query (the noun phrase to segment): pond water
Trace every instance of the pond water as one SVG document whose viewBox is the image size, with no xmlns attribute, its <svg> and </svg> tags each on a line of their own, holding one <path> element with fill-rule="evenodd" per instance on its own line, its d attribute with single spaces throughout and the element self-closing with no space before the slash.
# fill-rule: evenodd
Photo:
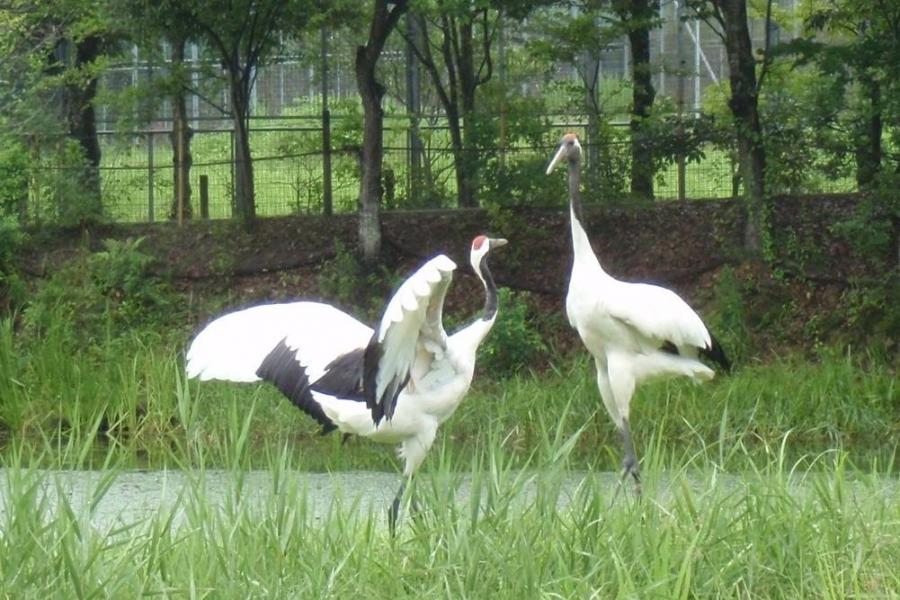
<svg viewBox="0 0 900 600">
<path fill-rule="evenodd" d="M 173 470 L 108 472 L 80 470 L 0 470 L 0 523 L 6 515 L 9 506 L 30 484 L 35 487 L 34 503 L 51 519 L 66 502 L 75 514 L 102 530 L 143 521 L 161 512 L 171 511 L 176 525 L 183 524 L 187 512 L 198 506 L 227 513 L 237 504 L 260 510 L 281 493 L 292 501 L 303 501 L 310 519 L 321 520 L 337 506 L 367 514 L 385 515 L 401 480 L 398 473 L 362 471 L 330 473 L 283 472 L 277 475 L 270 471 L 206 470 L 199 472 Z M 512 502 L 523 506 L 542 490 L 555 494 L 558 506 L 566 505 L 580 486 L 589 483 L 612 495 L 620 478 L 616 473 L 523 471 L 507 473 L 494 493 L 509 494 Z M 417 485 L 442 498 L 464 505 L 470 499 L 474 480 L 471 474 L 423 474 L 418 475 Z M 874 486 L 848 476 L 845 484 L 848 493 L 883 493 L 896 496 L 900 489 L 896 478 L 880 479 Z M 718 474 L 713 478 L 708 474 L 689 480 L 690 487 L 698 490 L 713 487 L 733 488 L 746 482 L 737 476 Z M 681 490 L 684 480 L 663 477 L 647 486 L 655 500 L 662 500 Z M 802 478 L 790 483 L 791 489 L 800 493 L 812 489 L 811 479 Z M 632 495 L 630 483 L 620 498 Z M 485 475 L 478 485 L 489 485 L 489 476 Z"/>
</svg>

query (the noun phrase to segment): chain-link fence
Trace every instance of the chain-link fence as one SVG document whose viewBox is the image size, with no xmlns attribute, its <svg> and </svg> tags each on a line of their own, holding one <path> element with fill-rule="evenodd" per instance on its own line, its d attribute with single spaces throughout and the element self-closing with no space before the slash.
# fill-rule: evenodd
<svg viewBox="0 0 900 600">
<path fill-rule="evenodd" d="M 586 142 L 586 155 L 599 162 L 595 179 L 590 178 L 591 164 L 585 167 L 594 188 L 591 194 L 623 195 L 628 189 L 630 152 L 627 126 L 609 127 L 613 134 L 598 144 L 588 138 L 583 123 L 575 119 L 551 123 L 539 140 L 520 141 L 506 145 L 482 145 L 476 150 L 478 175 L 477 195 L 481 204 L 559 206 L 564 200 L 564 191 L 542 172 L 562 132 L 575 130 Z M 308 117 L 253 120 L 250 134 L 257 215 L 264 216 L 322 213 L 325 181 L 321 121 Z M 100 170 L 102 203 L 107 216 L 113 221 L 140 222 L 165 220 L 174 216 L 174 152 L 171 133 L 162 129 L 100 134 L 103 160 Z M 453 153 L 446 125 L 437 121 L 419 123 L 419 144 L 411 144 L 408 118 L 387 118 L 385 126 L 383 201 L 385 208 L 448 208 L 456 206 L 457 187 Z M 205 128 L 201 125 L 191 135 L 190 210 L 195 217 L 228 218 L 233 215 L 234 189 L 234 134 L 230 129 Z M 732 196 L 736 190 L 736 164 L 729 152 L 710 146 L 701 161 L 687 163 L 681 170 L 675 161 L 658 171 L 654 181 L 657 200 L 677 199 L 682 192 L 687 198 L 716 198 Z M 356 210 L 359 185 L 360 155 L 357 118 L 333 117 L 331 173 L 334 212 L 348 212 Z M 52 172 L 56 167 L 45 165 L 39 168 Z M 32 201 L 38 205 L 42 201 L 32 193 Z"/>
</svg>

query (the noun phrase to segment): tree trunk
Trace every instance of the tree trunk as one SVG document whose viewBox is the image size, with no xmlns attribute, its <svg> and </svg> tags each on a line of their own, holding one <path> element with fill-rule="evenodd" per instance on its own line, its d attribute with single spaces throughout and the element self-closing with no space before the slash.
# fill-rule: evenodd
<svg viewBox="0 0 900 600">
<path fill-rule="evenodd" d="M 881 113 L 881 88 L 879 82 L 870 76 L 866 76 L 862 81 L 867 107 L 862 119 L 861 130 L 857 138 L 855 153 L 857 171 L 856 176 L 858 187 L 862 189 L 869 187 L 874 181 L 876 176 L 881 169 L 882 153 L 881 149 L 883 128 Z"/>
<path fill-rule="evenodd" d="M 183 86 L 179 86 L 177 90 L 173 95 L 173 126 L 172 135 L 174 171 L 174 193 L 171 214 L 178 223 L 192 216 L 190 174 L 192 159 L 190 144 L 192 132 L 188 124 L 186 102 L 186 98 Z M 172 53 L 173 68 L 180 71 L 183 66 L 186 38 L 173 40 Z"/>
<path fill-rule="evenodd" d="M 237 212 L 246 227 L 252 227 L 256 217 L 255 208 L 253 169 L 249 141 L 249 84 L 244 82 L 240 76 L 240 71 L 239 67 L 229 72 L 230 79 L 232 110 L 234 128 L 235 176 L 235 203 Z"/>
<path fill-rule="evenodd" d="M 743 243 L 746 252 L 755 257 L 762 257 L 766 228 L 767 201 L 765 195 L 765 154 L 763 145 L 762 130 L 758 109 L 758 94 L 754 60 L 749 30 L 745 0 L 717 0 L 724 21 L 726 49 L 729 65 L 729 76 L 731 91 L 729 106 L 735 120 L 741 176 L 744 183 L 746 206 L 746 218 Z"/>
<path fill-rule="evenodd" d="M 97 130 L 95 109 L 93 103 L 97 90 L 97 80 L 95 76 L 91 76 L 84 85 L 74 84 L 67 85 L 65 109 L 70 136 L 76 140 L 82 150 L 86 163 L 80 174 L 80 183 L 85 196 L 85 205 L 79 207 L 79 219 L 90 219 L 98 217 L 102 211 L 101 188 L 99 169 L 101 161 L 101 150 Z M 75 67 L 79 70 L 87 68 L 98 59 L 101 53 L 102 39 L 96 36 L 89 36 L 75 44 Z"/>
<path fill-rule="evenodd" d="M 455 103 L 445 107 L 446 111 L 449 131 L 451 139 L 451 147 L 455 170 L 455 175 L 457 186 L 457 199 L 459 207 L 465 207 L 466 197 L 471 193 L 468 189 L 468 181 L 465 154 L 465 143 L 463 126 Z"/>
<path fill-rule="evenodd" d="M 636 19 L 638 25 L 628 32 L 631 51 L 632 77 L 632 109 L 630 119 L 631 151 L 631 194 L 652 200 L 654 193 L 653 186 L 654 168 L 653 155 L 649 145 L 645 131 L 645 123 L 650 114 L 655 97 L 655 90 L 652 84 L 652 77 L 650 61 L 650 24 L 655 16 L 658 7 L 653 0 L 632 0 L 629 13 L 632 19 Z"/>
<path fill-rule="evenodd" d="M 381 249 L 381 234 L 379 212 L 381 189 L 383 150 L 383 111 L 381 102 L 386 90 L 384 86 L 376 80 L 375 73 L 377 64 L 388 36 L 399 18 L 407 8 L 407 0 L 395 0 L 393 8 L 388 11 L 388 0 L 375 0 L 374 11 L 367 44 L 357 47 L 355 59 L 355 76 L 364 111 L 364 121 L 359 202 L 359 243 L 364 263 L 371 266 L 377 262 Z"/>
<path fill-rule="evenodd" d="M 462 145 L 457 166 L 457 172 L 462 171 L 462 176 L 457 178 L 460 185 L 458 192 L 458 203 L 460 207 L 478 207 L 476 193 L 478 174 L 479 158 L 476 151 L 476 120 L 475 116 L 476 94 L 478 83 L 477 76 L 475 72 L 475 64 L 472 21 L 464 20 L 459 27 L 459 77 L 462 100 L 463 129 L 462 134 Z"/>
</svg>

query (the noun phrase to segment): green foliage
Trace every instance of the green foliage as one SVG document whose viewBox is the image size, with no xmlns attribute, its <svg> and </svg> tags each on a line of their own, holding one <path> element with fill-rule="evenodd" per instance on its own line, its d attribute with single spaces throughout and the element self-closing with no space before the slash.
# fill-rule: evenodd
<svg viewBox="0 0 900 600">
<path fill-rule="evenodd" d="M 877 268 L 890 269 L 893 262 L 897 260 L 896 251 L 897 235 L 896 224 L 900 222 L 900 196 L 896 193 L 900 182 L 900 174 L 884 173 L 878 176 L 875 186 L 871 191 L 863 195 L 854 215 L 833 227 L 834 232 L 845 237 L 859 255 L 871 262 Z"/>
<path fill-rule="evenodd" d="M 142 238 L 124 241 L 104 240 L 104 250 L 94 253 L 83 250 L 61 266 L 51 277 L 41 283 L 23 314 L 27 325 L 36 332 L 46 331 L 59 327 L 68 328 L 76 345 L 85 341 L 121 335 L 131 328 L 153 325 L 164 317 L 171 318 L 170 310 L 175 307 L 170 290 L 165 281 L 151 270 L 152 258 L 141 250 Z"/>
<path fill-rule="evenodd" d="M 488 374 L 492 377 L 508 377 L 525 370 L 534 365 L 546 352 L 547 348 L 533 323 L 534 317 L 530 314 L 530 310 L 521 293 L 512 291 L 507 288 L 499 288 L 499 310 L 497 320 L 490 334 L 479 349 L 478 368 L 480 372 Z"/>
<path fill-rule="evenodd" d="M 17 253 L 26 239 L 26 235 L 22 230 L 17 218 L 0 215 L 0 309 L 8 310 L 13 306 L 21 303 L 25 295 L 25 285 L 18 272 L 15 260 Z"/>
<path fill-rule="evenodd" d="M 13 138 L 6 136 L 0 136 L 0 216 L 15 215 L 23 214 L 27 202 L 29 181 L 29 165 L 28 154 L 24 146 Z"/>
<path fill-rule="evenodd" d="M 323 299 L 330 303 L 335 303 L 344 307 L 361 309 L 365 315 L 364 320 L 374 320 L 380 318 L 388 293 L 395 288 L 398 281 L 398 275 L 381 266 L 374 271 L 368 269 L 354 252 L 343 245 L 339 240 L 335 240 L 335 256 L 323 264 L 318 275 L 319 290 Z"/>
<path fill-rule="evenodd" d="M 740 364 L 751 352 L 750 332 L 747 324 L 746 293 L 744 284 L 738 277 L 733 268 L 726 265 L 719 274 L 714 293 L 715 305 L 710 321 L 710 328 L 724 348 L 726 353 L 734 364 Z"/>
</svg>

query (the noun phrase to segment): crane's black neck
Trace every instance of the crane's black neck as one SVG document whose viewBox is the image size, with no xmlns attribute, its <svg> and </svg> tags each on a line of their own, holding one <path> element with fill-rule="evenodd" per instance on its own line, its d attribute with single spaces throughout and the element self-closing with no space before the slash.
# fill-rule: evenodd
<svg viewBox="0 0 900 600">
<path fill-rule="evenodd" d="M 584 228 L 584 223 L 581 199 L 580 188 L 581 171 L 580 168 L 580 159 L 568 160 L 568 179 L 570 202 L 573 213 Z"/>
<path fill-rule="evenodd" d="M 498 308 L 498 298 L 496 286 L 488 265 L 486 253 L 481 259 L 479 266 L 479 271 L 485 287 L 486 297 L 482 319 L 486 321 L 492 320 L 496 315 Z"/>
</svg>

